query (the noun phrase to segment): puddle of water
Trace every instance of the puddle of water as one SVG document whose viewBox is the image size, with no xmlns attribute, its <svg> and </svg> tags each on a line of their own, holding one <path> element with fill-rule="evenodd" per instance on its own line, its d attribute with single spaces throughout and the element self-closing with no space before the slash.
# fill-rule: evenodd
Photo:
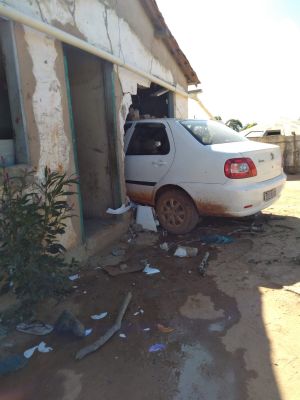
<svg viewBox="0 0 300 400">
<path fill-rule="evenodd" d="M 226 326 L 225 321 L 218 321 L 220 322 L 211 323 L 208 328 L 209 331 L 212 332 L 223 332 Z"/>
<path fill-rule="evenodd" d="M 199 344 L 195 345 L 187 345 L 185 344 L 180 347 L 183 354 L 184 361 L 180 370 L 180 374 L 177 389 L 177 393 L 173 398 L 173 400 L 204 400 L 237 399 L 235 387 L 235 375 L 233 370 L 225 363 L 222 368 L 218 367 L 219 361 L 203 346 Z"/>
<path fill-rule="evenodd" d="M 199 294 L 189 296 L 186 301 L 184 305 L 179 309 L 180 314 L 190 319 L 209 319 L 213 320 L 224 316 L 224 311 L 220 309 L 221 310 L 216 310 L 213 302 L 210 297 L 202 294 L 203 293 L 197 293 Z"/>
</svg>

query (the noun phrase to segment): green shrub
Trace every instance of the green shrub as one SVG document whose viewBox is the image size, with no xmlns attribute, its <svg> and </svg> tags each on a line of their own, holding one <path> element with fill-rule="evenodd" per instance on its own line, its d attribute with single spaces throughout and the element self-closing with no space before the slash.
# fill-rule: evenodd
<svg viewBox="0 0 300 400">
<path fill-rule="evenodd" d="M 1 283 L 10 287 L 21 301 L 23 307 L 31 307 L 41 300 L 62 294 L 68 286 L 66 267 L 71 267 L 73 263 L 67 263 L 64 258 L 65 249 L 60 242 L 60 237 L 65 233 L 66 225 L 66 220 L 72 217 L 73 206 L 68 203 L 69 196 L 75 193 L 72 189 L 79 182 L 72 177 L 67 177 L 65 173 L 54 172 L 45 167 L 43 179 L 39 181 L 34 177 L 34 172 L 24 172 L 22 176 L 10 177 L 5 169 L 2 169 L 2 192 L 0 196 L 0 277 Z"/>
</svg>

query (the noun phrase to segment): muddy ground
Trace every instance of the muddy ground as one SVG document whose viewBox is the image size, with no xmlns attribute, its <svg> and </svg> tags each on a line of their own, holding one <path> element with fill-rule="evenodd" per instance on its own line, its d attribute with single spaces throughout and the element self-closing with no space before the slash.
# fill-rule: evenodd
<svg viewBox="0 0 300 400">
<path fill-rule="evenodd" d="M 52 323 L 63 308 L 71 309 L 93 332 L 88 338 L 80 339 L 67 335 L 63 337 L 53 333 L 42 339 L 55 350 L 48 354 L 36 353 L 22 370 L 0 378 L 0 400 L 50 400 L 54 399 L 71 400 L 96 399 L 115 400 L 119 399 L 146 400 L 224 400 L 300 400 L 300 347 L 299 298 L 300 266 L 300 176 L 294 176 L 289 179 L 280 200 L 254 221 L 256 225 L 263 224 L 263 232 L 232 232 L 242 227 L 249 227 L 254 220 L 205 219 L 192 234 L 179 237 L 169 235 L 142 233 L 128 244 L 126 236 L 118 246 L 127 250 L 124 257 L 100 255 L 91 260 L 90 265 L 80 272 L 81 278 L 75 283 L 74 293 L 58 305 L 50 303 L 40 309 L 40 315 Z M 101 349 L 80 361 L 74 359 L 77 350 L 99 337 L 113 322 L 124 296 L 128 291 L 132 292 L 133 298 L 125 316 L 121 331 L 127 338 L 116 336 Z M 106 263 L 119 263 L 123 260 L 129 265 L 136 265 L 144 258 L 161 270 L 159 274 L 148 276 L 141 272 L 110 277 L 98 267 Z M 2 353 L 22 352 L 27 348 L 39 343 L 40 338 L 13 332 L 0 342 Z M 234 243 L 219 245 L 202 245 L 200 239 L 204 234 L 229 234 L 235 239 Z M 176 259 L 173 254 L 178 242 L 199 248 L 199 257 Z M 206 251 L 211 252 L 206 277 L 199 276 L 197 267 Z M 109 316 L 99 321 L 90 320 L 90 315 L 108 310 Z M 147 349 L 155 343 L 165 344 L 165 350 L 151 354 Z M 158 322 L 174 329 L 172 333 L 161 333 L 157 327 Z M 174 246 L 168 253 L 160 249 L 159 244 L 166 241 Z M 145 312 L 134 315 L 140 308 Z"/>
</svg>

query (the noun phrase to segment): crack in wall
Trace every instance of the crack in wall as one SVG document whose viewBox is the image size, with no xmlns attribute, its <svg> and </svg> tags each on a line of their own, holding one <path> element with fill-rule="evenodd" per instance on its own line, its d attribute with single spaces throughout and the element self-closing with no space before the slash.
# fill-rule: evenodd
<svg viewBox="0 0 300 400">
<path fill-rule="evenodd" d="M 150 62 L 150 71 L 149 69 L 150 74 L 152 74 L 152 70 L 154 58 L 153 55 Z"/>
<path fill-rule="evenodd" d="M 75 14 L 76 12 L 76 0 L 66 0 L 66 5 L 71 15 L 73 20 L 74 26 L 76 26 Z"/>
<path fill-rule="evenodd" d="M 35 1 L 40 13 L 40 16 L 42 20 L 44 23 L 48 23 L 48 22 L 43 13 L 42 10 L 39 0 L 35 0 Z"/>
<path fill-rule="evenodd" d="M 118 46 L 119 50 L 118 55 L 119 59 L 121 56 L 123 60 L 125 63 L 125 58 L 122 47 L 121 42 L 121 36 L 120 19 L 118 15 L 117 19 L 118 29 Z M 115 10 L 117 9 L 118 5 L 118 0 L 115 0 L 114 7 L 115 5 Z"/>
<path fill-rule="evenodd" d="M 113 53 L 113 47 L 111 39 L 109 34 L 108 21 L 108 8 L 105 4 L 104 6 L 104 22 L 105 24 L 107 37 L 110 45 L 110 50 L 112 55 Z"/>
</svg>

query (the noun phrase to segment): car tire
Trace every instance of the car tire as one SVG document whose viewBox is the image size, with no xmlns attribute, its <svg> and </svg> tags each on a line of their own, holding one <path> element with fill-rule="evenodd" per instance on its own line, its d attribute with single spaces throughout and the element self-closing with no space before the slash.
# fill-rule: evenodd
<svg viewBox="0 0 300 400">
<path fill-rule="evenodd" d="M 180 190 L 174 189 L 170 189 L 160 194 L 156 202 L 156 213 L 161 226 L 169 232 L 175 234 L 184 234 L 189 232 L 195 228 L 199 220 L 199 215 L 195 206 L 191 198 L 187 194 Z"/>
</svg>

